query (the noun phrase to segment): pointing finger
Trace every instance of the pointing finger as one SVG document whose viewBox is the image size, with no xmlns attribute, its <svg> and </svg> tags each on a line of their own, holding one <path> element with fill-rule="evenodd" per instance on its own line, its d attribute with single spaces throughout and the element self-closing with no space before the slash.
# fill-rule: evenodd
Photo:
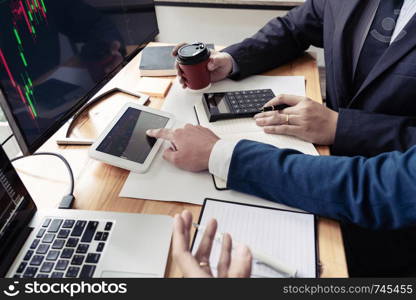
<svg viewBox="0 0 416 300">
<path fill-rule="evenodd" d="M 146 131 L 146 134 L 151 137 L 157 138 L 161 138 L 165 140 L 172 141 L 173 139 L 173 130 L 165 128 L 162 128 L 158 129 L 150 129 Z"/>
</svg>

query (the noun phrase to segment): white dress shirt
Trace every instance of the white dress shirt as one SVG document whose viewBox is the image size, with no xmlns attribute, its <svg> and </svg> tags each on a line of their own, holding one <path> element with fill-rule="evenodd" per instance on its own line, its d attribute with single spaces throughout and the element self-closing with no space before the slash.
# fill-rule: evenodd
<svg viewBox="0 0 416 300">
<path fill-rule="evenodd" d="M 224 140 L 220 139 L 214 146 L 209 159 L 209 172 L 214 175 L 224 180 L 227 180 L 228 176 L 229 169 L 234 149 L 239 141 Z M 402 33 L 403 29 L 416 13 L 416 0 L 405 0 L 402 7 L 391 41 L 394 42 L 397 37 L 405 38 L 404 32 Z M 235 70 L 236 64 L 234 61 L 233 64 Z"/>
<path fill-rule="evenodd" d="M 394 42 L 399 35 L 408 23 L 416 13 L 416 1 L 414 0 L 405 0 L 402 7 L 399 17 L 397 20 L 396 26 L 393 34 L 392 37 L 391 41 Z M 405 34 L 409 34 L 411 33 L 407 33 Z"/>
</svg>

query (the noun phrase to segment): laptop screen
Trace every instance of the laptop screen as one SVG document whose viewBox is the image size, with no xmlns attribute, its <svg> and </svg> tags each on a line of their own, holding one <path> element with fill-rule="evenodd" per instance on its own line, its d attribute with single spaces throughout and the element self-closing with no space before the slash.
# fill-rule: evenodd
<svg viewBox="0 0 416 300">
<path fill-rule="evenodd" d="M 0 259 L 0 276 L 3 278 L 21 247 L 14 249 L 19 243 L 23 243 L 26 238 L 24 231 L 36 210 L 36 206 L 3 149 L 0 146 Z"/>
</svg>

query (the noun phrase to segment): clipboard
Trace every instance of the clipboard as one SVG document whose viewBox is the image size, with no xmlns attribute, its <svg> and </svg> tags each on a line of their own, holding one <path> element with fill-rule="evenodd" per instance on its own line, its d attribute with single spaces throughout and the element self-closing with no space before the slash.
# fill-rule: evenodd
<svg viewBox="0 0 416 300">
<path fill-rule="evenodd" d="M 313 274 L 310 272 L 311 276 L 319 277 L 321 273 L 321 265 L 319 261 L 318 235 L 317 224 L 317 218 L 315 215 L 308 213 L 275 208 L 261 206 L 248 204 L 238 203 L 228 201 L 209 198 L 205 198 L 198 221 L 198 225 L 202 223 L 207 206 L 207 204 L 211 205 L 216 203 L 226 205 L 235 206 L 234 208 L 242 207 L 249 208 L 264 210 L 266 214 L 278 211 L 279 212 L 301 216 L 302 215 L 307 215 L 312 217 L 313 223 L 312 227 L 309 229 L 313 239 L 313 248 L 310 254 L 313 255 L 314 262 L 313 263 L 314 270 Z M 203 235 L 196 230 L 192 241 L 191 248 L 192 253 L 196 252 L 197 242 L 198 234 Z M 221 219 L 219 219 L 218 232 L 221 232 Z M 247 226 L 251 225 L 249 220 L 245 220 Z M 216 266 L 216 261 L 211 263 L 211 266 Z M 234 233 L 230 232 L 233 239 L 234 240 L 233 234 Z M 236 240 L 243 242 L 240 238 Z M 268 249 L 264 249 L 266 253 Z M 214 247 L 213 245 L 213 251 L 215 251 Z M 248 245 L 249 247 L 254 245 Z M 254 268 L 252 268 L 252 269 L 254 273 Z"/>
</svg>

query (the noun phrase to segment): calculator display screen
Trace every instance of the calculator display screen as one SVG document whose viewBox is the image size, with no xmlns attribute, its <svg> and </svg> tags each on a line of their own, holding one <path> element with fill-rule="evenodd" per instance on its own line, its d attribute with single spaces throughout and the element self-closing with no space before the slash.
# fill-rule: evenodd
<svg viewBox="0 0 416 300">
<path fill-rule="evenodd" d="M 226 104 L 226 100 L 225 93 L 213 93 L 207 95 L 207 103 L 208 103 L 210 107 L 215 107 L 218 109 L 219 113 L 230 113 L 230 111 L 227 102 Z"/>
</svg>

